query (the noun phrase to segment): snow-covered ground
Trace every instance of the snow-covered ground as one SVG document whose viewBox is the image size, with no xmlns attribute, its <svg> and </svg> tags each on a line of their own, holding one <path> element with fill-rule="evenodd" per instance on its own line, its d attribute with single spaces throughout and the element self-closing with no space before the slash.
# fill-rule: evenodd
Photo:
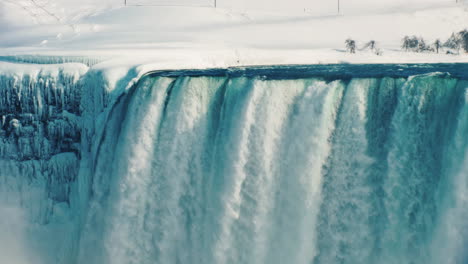
<svg viewBox="0 0 468 264">
<path fill-rule="evenodd" d="M 415 0 L 411 1 L 393 0 L 372 1 L 366 0 L 341 0 L 341 10 L 339 15 L 335 1 L 323 0 L 307 1 L 303 0 L 285 1 L 249 1 L 217 0 L 217 9 L 210 7 L 193 7 L 198 3 L 205 5 L 211 2 L 206 0 L 174 1 L 150 0 L 127 0 L 129 6 L 124 7 L 124 1 L 108 0 L 100 1 L 48 0 L 0 0 L 0 55 L 15 55 L 30 54 L 102 57 L 113 59 L 111 65 L 132 65 L 151 64 L 150 68 L 189 68 L 220 67 L 240 65 L 267 64 L 362 63 L 439 62 L 468 62 L 468 55 L 423 54 L 400 52 L 401 39 L 406 35 L 416 35 L 424 38 L 429 44 L 439 37 L 443 42 L 452 32 L 462 30 L 468 26 L 468 11 L 466 3 L 456 3 L 450 0 Z M 369 40 L 375 40 L 384 55 L 378 56 L 368 51 L 359 51 L 356 55 L 345 54 L 343 41 L 348 38 L 354 38 L 360 48 Z M 192 6 L 157 6 L 166 3 L 187 4 Z M 135 6 L 139 4 L 152 4 L 156 6 Z"/>
</svg>

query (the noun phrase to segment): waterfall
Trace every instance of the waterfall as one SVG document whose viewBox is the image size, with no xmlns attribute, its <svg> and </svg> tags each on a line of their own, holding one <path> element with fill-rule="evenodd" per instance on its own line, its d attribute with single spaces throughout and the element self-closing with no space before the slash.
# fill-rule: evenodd
<svg viewBox="0 0 468 264">
<path fill-rule="evenodd" d="M 337 65 L 333 66 L 296 66 L 157 72 L 145 75 L 135 84 L 127 85 L 136 72 L 129 72 L 112 90 L 103 73 L 85 68 L 37 71 L 27 68 L 24 74 L 0 73 L 0 213 L 9 216 L 0 220 L 0 249 L 11 263 L 173 264 L 326 264 L 397 263 L 412 264 L 467 263 L 468 238 L 468 82 L 462 73 L 468 66 L 448 65 L 408 65 L 401 71 L 390 65 Z"/>
<path fill-rule="evenodd" d="M 445 259 L 459 264 L 465 260 L 466 232 L 468 226 L 464 224 L 466 197 L 467 111 L 467 82 L 442 74 L 430 74 L 406 78 L 354 78 L 350 80 L 327 80 L 315 78 L 273 80 L 256 77 L 179 77 L 147 76 L 116 104 L 107 121 L 96 158 L 87 224 L 82 233 L 79 262 L 98 263 L 377 263 L 438 263 Z"/>
</svg>

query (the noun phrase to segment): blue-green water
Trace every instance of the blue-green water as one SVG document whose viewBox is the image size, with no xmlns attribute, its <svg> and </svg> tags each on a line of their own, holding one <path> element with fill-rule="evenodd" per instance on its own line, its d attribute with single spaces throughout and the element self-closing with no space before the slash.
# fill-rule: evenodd
<svg viewBox="0 0 468 264">
<path fill-rule="evenodd" d="M 89 210 L 82 233 L 78 263 L 201 263 L 205 264 L 310 263 L 467 263 L 468 241 L 468 83 L 455 74 L 430 74 L 407 77 L 394 68 L 383 77 L 366 78 L 341 71 L 325 70 L 321 78 L 317 72 L 291 71 L 282 77 L 270 69 L 231 70 L 227 76 L 225 70 L 203 71 L 158 72 L 148 75 L 115 105 L 107 121 L 96 157 Z M 360 69 L 362 75 L 374 74 Z"/>
</svg>

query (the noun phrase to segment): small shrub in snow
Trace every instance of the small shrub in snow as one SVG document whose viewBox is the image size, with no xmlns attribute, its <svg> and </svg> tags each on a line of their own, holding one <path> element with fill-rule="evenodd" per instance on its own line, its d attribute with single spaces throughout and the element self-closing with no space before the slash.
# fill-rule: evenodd
<svg viewBox="0 0 468 264">
<path fill-rule="evenodd" d="M 376 47 L 376 41 L 372 40 L 368 42 L 367 42 L 363 48 L 364 49 L 369 49 L 373 51 L 374 51 L 374 50 Z"/>
<path fill-rule="evenodd" d="M 405 36 L 402 41 L 402 45 L 401 48 L 406 51 L 420 52 L 433 51 L 435 50 L 431 47 L 432 46 L 426 44 L 425 40 L 421 37 L 419 38 L 415 36 Z"/>
<path fill-rule="evenodd" d="M 379 56 L 383 54 L 383 51 L 377 47 L 377 42 L 375 40 L 371 40 L 365 44 L 361 50 L 365 50 L 368 49 L 374 53 L 374 54 L 379 55 Z"/>
<path fill-rule="evenodd" d="M 417 52 L 434 52 L 435 50 L 431 45 L 427 45 L 424 39 L 419 37 L 418 42 Z"/>
<path fill-rule="evenodd" d="M 427 50 L 428 48 L 428 47 L 425 42 L 423 38 L 420 38 L 418 42 L 418 49 L 417 47 L 418 52 L 422 52 Z"/>
<path fill-rule="evenodd" d="M 410 47 L 409 37 L 407 36 L 406 36 L 402 39 L 402 43 L 401 48 L 406 51 L 408 51 Z"/>
<path fill-rule="evenodd" d="M 466 52 L 468 52 L 468 30 L 466 29 L 465 29 L 457 33 L 452 33 L 451 35 L 446 41 L 443 45 L 443 47 L 456 51 L 456 53 L 459 53 L 460 49 L 462 49 Z M 446 53 L 450 52 L 452 55 L 453 51 L 449 51 Z"/>
<path fill-rule="evenodd" d="M 379 56 L 383 55 L 383 51 L 380 49 L 379 48 L 375 48 L 374 53 Z"/>
<path fill-rule="evenodd" d="M 420 39 L 417 38 L 419 37 L 413 36 L 405 36 L 402 41 L 402 46 L 400 47 L 406 51 L 418 51 L 420 46 Z"/>
<path fill-rule="evenodd" d="M 452 33 L 452 34 L 446 41 L 443 45 L 443 47 L 450 49 L 457 50 L 457 52 L 460 48 L 461 44 L 461 39 L 459 35 L 454 33 Z"/>
<path fill-rule="evenodd" d="M 355 41 L 351 39 L 347 39 L 345 42 L 347 51 L 351 53 L 355 53 L 356 49 L 356 43 Z"/>
</svg>

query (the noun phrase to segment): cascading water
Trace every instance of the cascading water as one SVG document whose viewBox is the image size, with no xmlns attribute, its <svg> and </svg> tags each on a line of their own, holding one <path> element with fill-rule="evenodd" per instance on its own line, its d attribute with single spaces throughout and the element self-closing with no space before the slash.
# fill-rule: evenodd
<svg viewBox="0 0 468 264">
<path fill-rule="evenodd" d="M 91 246 L 93 250 L 81 250 L 78 263 L 101 263 L 430 263 L 434 256 L 457 263 L 465 261 L 466 236 L 451 233 L 453 228 L 463 232 L 468 226 L 463 224 L 466 184 L 467 118 L 467 83 L 444 75 L 423 75 L 407 79 L 395 78 L 338 80 L 329 82 L 321 79 L 265 80 L 260 78 L 188 77 L 148 77 L 117 103 L 109 117 L 97 157 L 88 224 L 82 235 L 82 249 Z M 451 248 L 436 247 L 437 243 L 447 243 L 453 239 Z"/>
<path fill-rule="evenodd" d="M 344 69 L 342 78 L 325 74 L 320 77 L 289 76 L 252 74 L 169 74 L 150 74 L 107 105 L 88 101 L 99 93 L 93 88 L 84 88 L 81 101 L 83 120 L 95 120 L 92 126 L 82 121 L 79 175 L 71 181 L 67 200 L 74 228 L 70 233 L 73 240 L 57 263 L 143 264 L 148 263 L 252 264 L 397 263 L 466 263 L 468 259 L 468 164 L 468 81 L 446 74 L 424 74 L 411 77 L 400 75 L 352 77 Z M 58 164 L 49 173 L 63 175 L 65 170 L 76 170 L 47 157 L 47 164 Z M 57 156 L 76 155 L 63 149 Z M 2 137 L 15 126 L 9 122 Z M 12 176 L 25 174 L 19 170 Z"/>
</svg>

